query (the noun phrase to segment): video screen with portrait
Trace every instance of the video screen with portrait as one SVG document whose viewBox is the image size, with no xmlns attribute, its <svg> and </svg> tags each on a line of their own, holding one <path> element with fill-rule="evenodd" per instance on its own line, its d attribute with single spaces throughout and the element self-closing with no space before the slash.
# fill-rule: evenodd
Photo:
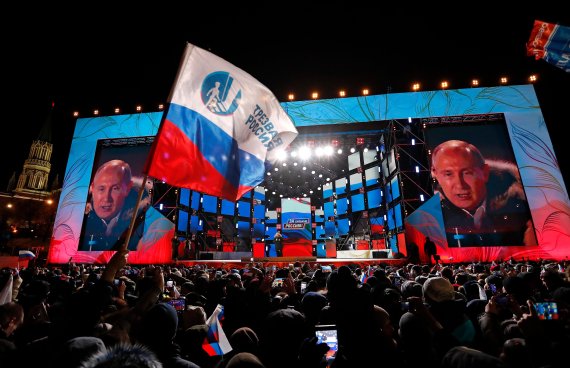
<svg viewBox="0 0 570 368">
<path fill-rule="evenodd" d="M 105 139 L 98 140 L 88 191 L 85 211 L 78 248 L 79 251 L 91 251 L 116 250 L 123 246 L 134 212 L 143 179 L 142 170 L 154 137 L 133 137 L 129 138 Z M 138 244 L 144 233 L 144 211 L 152 202 L 148 189 L 151 184 L 147 182 L 146 188 L 143 193 L 140 204 L 137 218 L 128 245 L 128 250 L 136 250 Z"/>
<path fill-rule="evenodd" d="M 424 131 L 427 147 L 431 152 L 430 168 L 434 182 L 434 194 L 439 194 L 448 247 L 453 247 L 537 245 L 536 236 L 529 207 L 504 118 L 489 121 L 443 124 L 429 124 Z"/>
</svg>

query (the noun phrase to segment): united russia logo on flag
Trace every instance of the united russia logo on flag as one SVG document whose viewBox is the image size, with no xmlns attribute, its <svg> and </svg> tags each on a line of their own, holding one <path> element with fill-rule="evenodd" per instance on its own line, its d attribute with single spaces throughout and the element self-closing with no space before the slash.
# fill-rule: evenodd
<svg viewBox="0 0 570 368">
<path fill-rule="evenodd" d="M 169 107 L 160 127 L 145 169 L 148 175 L 172 185 L 187 188 L 234 201 L 263 181 L 266 165 L 275 162 L 279 149 L 284 149 L 294 140 L 298 133 L 294 125 L 271 91 L 247 73 L 215 55 L 194 45 L 188 44 L 185 51 L 178 74 L 169 98 Z"/>
</svg>

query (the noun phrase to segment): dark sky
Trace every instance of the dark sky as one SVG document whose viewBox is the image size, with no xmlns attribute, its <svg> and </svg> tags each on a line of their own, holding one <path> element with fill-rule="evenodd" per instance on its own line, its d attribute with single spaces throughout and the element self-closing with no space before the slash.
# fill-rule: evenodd
<svg viewBox="0 0 570 368">
<path fill-rule="evenodd" d="M 166 1 L 145 7 L 141 2 L 133 3 L 132 10 L 118 9 L 115 2 L 107 6 L 102 2 L 81 2 L 81 8 L 58 8 L 51 5 L 13 11 L 11 23 L 1 25 L 4 72 L 4 143 L 0 145 L 3 164 L 0 177 L 0 191 L 4 191 L 12 172 L 20 173 L 32 140 L 36 139 L 54 100 L 53 140 L 54 146 L 53 171 L 63 178 L 75 122 L 71 112 L 78 110 L 83 117 L 91 116 L 94 109 L 99 109 L 102 115 L 112 115 L 115 107 L 120 107 L 123 113 L 134 113 L 136 104 L 142 104 L 145 111 L 156 111 L 158 104 L 166 102 L 186 41 L 209 50 L 249 73 L 272 90 L 280 101 L 285 101 L 288 93 L 293 92 L 299 100 L 308 99 L 313 90 L 318 90 L 323 98 L 335 97 L 339 89 L 345 88 L 350 96 L 357 95 L 363 87 L 368 87 L 372 94 L 384 94 L 390 86 L 392 92 L 408 92 L 413 81 L 421 81 L 423 90 L 437 89 L 443 79 L 449 80 L 452 88 L 467 88 L 472 77 L 480 79 L 482 86 L 495 86 L 502 75 L 509 76 L 511 84 L 526 84 L 529 74 L 538 73 L 539 80 L 535 88 L 564 176 L 569 177 L 570 155 L 564 153 L 570 115 L 565 111 L 570 101 L 570 75 L 552 65 L 527 57 L 525 47 L 535 18 L 570 26 L 570 17 L 562 4 L 544 9 L 521 8 L 497 11 L 492 2 L 463 2 L 460 8 L 434 9 L 425 5 L 419 8 L 408 2 L 400 7 L 379 2 L 356 6 L 357 1 L 301 2 L 289 1 L 285 3 L 266 1 L 259 6 L 243 0 L 237 5 L 228 5 L 223 2 L 204 2 L 197 8 L 194 1 L 185 1 L 183 6 Z"/>
</svg>

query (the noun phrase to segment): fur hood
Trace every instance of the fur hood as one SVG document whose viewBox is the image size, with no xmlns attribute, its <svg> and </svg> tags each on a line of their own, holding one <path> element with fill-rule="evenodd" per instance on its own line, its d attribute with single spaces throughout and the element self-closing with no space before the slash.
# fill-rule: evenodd
<svg viewBox="0 0 570 368">
<path fill-rule="evenodd" d="M 505 206 L 509 200 L 515 199 L 527 201 L 517 165 L 511 162 L 494 160 L 486 160 L 486 162 L 489 166 L 490 170 L 489 174 L 489 178 L 487 186 L 487 207 L 492 211 Z"/>
<path fill-rule="evenodd" d="M 494 211 L 503 207 L 511 200 L 516 199 L 526 201 L 526 196 L 523 187 L 518 168 L 514 163 L 506 161 L 494 160 L 485 160 L 489 167 L 489 179 L 487 185 L 487 208 Z M 445 197 L 438 183 L 435 193 L 439 192 L 443 199 Z"/>
</svg>

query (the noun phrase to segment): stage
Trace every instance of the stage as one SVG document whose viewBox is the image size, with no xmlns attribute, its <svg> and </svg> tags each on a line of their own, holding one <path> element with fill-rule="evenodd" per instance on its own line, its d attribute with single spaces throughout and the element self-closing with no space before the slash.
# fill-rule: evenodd
<svg viewBox="0 0 570 368">
<path fill-rule="evenodd" d="M 203 259 L 188 260 L 182 259 L 172 261 L 175 264 L 181 264 L 185 266 L 192 266 L 198 264 L 205 264 L 214 267 L 231 267 L 242 268 L 251 263 L 262 263 L 266 265 L 275 265 L 279 267 L 286 267 L 290 264 L 297 262 L 313 264 L 335 265 L 337 267 L 344 265 L 359 265 L 360 267 L 372 264 L 386 264 L 394 266 L 402 266 L 408 263 L 406 258 L 371 258 L 371 251 L 337 251 L 337 258 L 319 258 L 311 256 L 294 256 L 272 257 L 254 257 L 251 252 L 206 252 L 198 255 Z M 207 253 L 207 257 L 203 256 Z"/>
</svg>

